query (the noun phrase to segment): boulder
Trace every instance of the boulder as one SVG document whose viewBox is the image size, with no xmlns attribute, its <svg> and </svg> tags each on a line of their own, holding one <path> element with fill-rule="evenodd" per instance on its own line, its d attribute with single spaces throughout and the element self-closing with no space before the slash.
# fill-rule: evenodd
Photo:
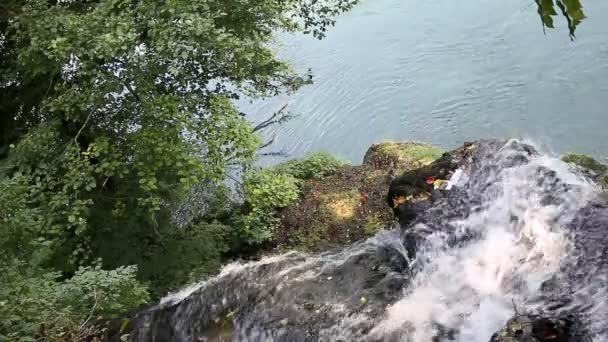
<svg viewBox="0 0 608 342">
<path fill-rule="evenodd" d="M 316 251 L 325 250 L 333 247 L 350 243 L 372 236 L 380 230 L 392 226 L 395 218 L 390 208 L 386 206 L 386 192 L 394 174 L 398 174 L 428 165 L 443 154 L 441 150 L 428 144 L 405 142 L 386 142 L 372 145 L 366 153 L 362 164 L 357 166 L 343 166 L 332 175 L 318 179 L 308 179 L 303 186 L 303 196 L 281 212 L 281 224 L 276 234 L 278 245 L 286 249 L 293 248 Z"/>
<path fill-rule="evenodd" d="M 491 337 L 490 342 L 588 342 L 592 341 L 587 335 L 579 322 L 576 318 L 571 316 L 557 317 L 547 317 L 532 315 L 520 315 L 518 314 L 507 322 L 504 328 L 497 332 Z"/>
</svg>

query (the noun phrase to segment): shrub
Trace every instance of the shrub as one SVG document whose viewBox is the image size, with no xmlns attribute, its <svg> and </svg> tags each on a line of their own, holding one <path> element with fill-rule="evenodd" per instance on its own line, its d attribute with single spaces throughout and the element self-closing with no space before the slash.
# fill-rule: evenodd
<svg viewBox="0 0 608 342">
<path fill-rule="evenodd" d="M 274 167 L 277 172 L 287 174 L 299 179 L 316 179 L 328 176 L 334 174 L 340 167 L 346 164 L 335 157 L 325 152 L 318 152 L 301 159 L 292 160 L 278 165 Z"/>
<path fill-rule="evenodd" d="M 251 243 L 260 243 L 271 239 L 279 222 L 276 210 L 286 207 L 299 197 L 299 181 L 290 174 L 282 173 L 272 169 L 266 170 L 254 171 L 247 174 L 244 180 L 243 187 L 245 198 L 245 203 L 248 210 L 246 215 L 242 216 L 239 220 L 246 240 Z"/>
<path fill-rule="evenodd" d="M 77 340 L 87 323 L 91 323 L 99 317 L 110 318 L 122 312 L 134 309 L 149 300 L 147 289 L 135 279 L 136 266 L 121 267 L 114 270 L 102 270 L 99 266 L 80 268 L 73 277 L 62 281 L 59 272 L 44 272 L 38 273 L 24 263 L 13 260 L 12 262 L 0 264 L 0 332 L 0 341 L 24 341 L 45 340 L 49 341 L 68 340 Z"/>
</svg>

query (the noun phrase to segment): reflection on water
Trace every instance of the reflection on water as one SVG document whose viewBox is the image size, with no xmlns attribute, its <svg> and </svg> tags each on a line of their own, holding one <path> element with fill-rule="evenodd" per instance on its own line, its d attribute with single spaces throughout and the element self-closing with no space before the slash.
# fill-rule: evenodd
<svg viewBox="0 0 608 342">
<path fill-rule="evenodd" d="M 589 0 L 584 3 L 587 18 L 579 25 L 581 18 L 571 0 L 549 1 L 553 6 L 545 7 L 551 22 L 544 19 L 544 26 L 555 26 L 544 34 L 540 23 L 537 3 L 531 0 L 496 1 L 484 0 L 465 1 L 433 0 L 423 2 L 410 0 L 367 0 L 341 18 L 325 40 L 319 41 L 310 37 L 292 36 L 283 38 L 282 55 L 303 72 L 312 67 L 316 84 L 306 87 L 295 96 L 244 104 L 243 109 L 255 121 L 260 121 L 287 103 L 297 118 L 267 134 L 277 133 L 273 151 L 283 150 L 294 157 L 319 148 L 328 150 L 354 162 L 360 161 L 367 147 L 374 142 L 387 139 L 428 141 L 447 148 L 467 140 L 488 137 L 532 137 L 543 142 L 559 152 L 572 150 L 604 155 L 608 148 L 608 141 L 605 137 L 608 101 L 608 40 L 607 1 Z M 566 6 L 567 21 L 557 3 Z M 571 41 L 569 35 L 576 28 L 577 39 Z"/>
</svg>

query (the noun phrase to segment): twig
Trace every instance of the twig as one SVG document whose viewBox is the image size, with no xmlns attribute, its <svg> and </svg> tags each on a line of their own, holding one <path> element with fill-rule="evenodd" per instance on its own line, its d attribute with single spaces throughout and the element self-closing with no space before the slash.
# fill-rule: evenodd
<svg viewBox="0 0 608 342">
<path fill-rule="evenodd" d="M 263 121 L 259 124 L 257 125 L 253 128 L 253 132 L 256 132 L 261 130 L 269 126 L 282 121 L 283 120 L 288 116 L 285 115 L 283 113 L 287 107 L 286 103 L 283 107 L 276 112 L 271 115 L 271 117 Z M 283 116 L 278 119 L 276 119 L 279 115 L 283 115 Z"/>
<path fill-rule="evenodd" d="M 91 111 L 87 117 L 81 128 L 79 130 L 74 138 L 74 141 L 77 146 L 78 146 L 78 142 L 77 140 L 88 123 L 89 122 L 93 112 Z"/>
<path fill-rule="evenodd" d="M 121 81 L 128 91 L 135 97 L 138 102 L 142 103 L 142 101 L 138 94 L 135 91 L 130 85 L 123 80 L 121 78 Z"/>
<path fill-rule="evenodd" d="M 100 193 L 101 191 L 101 190 L 105 188 L 106 184 L 108 181 L 110 177 L 108 176 L 107 176 L 104 181 L 100 189 Z"/>
<path fill-rule="evenodd" d="M 155 232 L 158 237 L 159 241 L 163 248 L 166 253 L 168 250 L 168 249 L 164 241 L 163 242 L 163 238 L 158 229 L 158 223 L 155 217 L 154 218 L 154 214 L 153 213 L 151 218 L 153 223 L 153 227 Z"/>
<path fill-rule="evenodd" d="M 87 319 L 83 322 L 79 328 L 79 331 L 86 325 L 91 318 L 98 303 L 98 300 L 96 290 L 94 290 L 94 292 L 95 302 Z"/>
<path fill-rule="evenodd" d="M 516 314 L 516 316 L 523 316 L 518 312 L 516 304 L 513 298 L 512 297 L 512 302 L 514 310 Z"/>
<path fill-rule="evenodd" d="M 284 151 L 272 151 L 270 152 L 259 153 L 256 155 L 260 156 L 265 157 L 263 156 L 281 157 L 287 157 L 288 155 L 288 153 Z"/>
<path fill-rule="evenodd" d="M 268 141 L 261 146 L 260 146 L 259 150 L 263 149 L 269 146 L 273 143 L 274 143 L 275 139 L 276 139 L 276 135 L 272 135 L 274 136 Z"/>
<path fill-rule="evenodd" d="M 1 2 L 0 5 L 0 7 L 4 8 L 8 14 L 13 15 L 11 16 L 15 16 L 18 15 L 9 8 L 5 5 L 4 6 Z"/>
<path fill-rule="evenodd" d="M 236 179 L 236 178 L 229 174 L 227 174 L 227 176 L 240 186 L 243 186 L 243 183 L 240 181 Z"/>
<path fill-rule="evenodd" d="M 46 98 L 52 87 L 54 79 L 54 74 L 51 78 L 49 85 L 45 93 L 44 98 Z"/>
</svg>

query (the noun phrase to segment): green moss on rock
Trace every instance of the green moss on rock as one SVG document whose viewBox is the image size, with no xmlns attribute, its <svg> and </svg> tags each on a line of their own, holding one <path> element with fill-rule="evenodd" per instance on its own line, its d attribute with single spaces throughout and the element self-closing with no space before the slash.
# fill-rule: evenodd
<svg viewBox="0 0 608 342">
<path fill-rule="evenodd" d="M 588 155 L 571 153 L 562 157 L 562 160 L 567 163 L 574 164 L 593 172 L 599 175 L 606 173 L 608 170 L 608 166 L 601 163 L 596 160 L 592 157 Z"/>
<path fill-rule="evenodd" d="M 440 157 L 445 152 L 434 146 L 428 144 L 411 142 L 382 142 L 384 143 L 375 144 L 368 150 L 364 158 L 364 164 L 369 165 L 377 169 L 381 169 L 393 166 L 397 168 L 413 168 L 428 164 Z"/>
<path fill-rule="evenodd" d="M 443 155 L 443 150 L 427 144 L 407 142 L 386 142 L 373 145 L 367 152 L 361 166 L 346 166 L 339 163 L 335 158 L 322 154 L 309 159 L 305 164 L 298 161 L 285 163 L 277 167 L 295 176 L 294 170 L 316 170 L 312 172 L 303 172 L 302 196 L 294 203 L 281 212 L 281 224 L 278 228 L 276 242 L 280 248 L 292 248 L 310 250 L 321 250 L 363 239 L 373 235 L 393 223 L 394 215 L 386 203 L 386 196 L 389 184 L 394 174 L 415 169 L 431 163 Z"/>
<path fill-rule="evenodd" d="M 599 162 L 592 157 L 587 155 L 581 154 L 570 153 L 562 157 L 562 160 L 567 163 L 576 165 L 592 173 L 592 178 L 601 186 L 606 189 L 608 189 L 608 166 Z"/>
</svg>

